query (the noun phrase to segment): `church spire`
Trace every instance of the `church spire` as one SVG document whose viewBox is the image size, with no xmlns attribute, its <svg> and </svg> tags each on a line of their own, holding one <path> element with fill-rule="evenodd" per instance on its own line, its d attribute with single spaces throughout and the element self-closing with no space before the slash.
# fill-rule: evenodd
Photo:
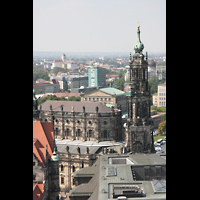
<svg viewBox="0 0 200 200">
<path fill-rule="evenodd" d="M 134 43 L 134 47 L 135 53 L 142 53 L 142 51 L 144 48 L 144 46 L 140 39 L 140 27 L 138 24 L 137 29 L 138 27 L 137 34 L 137 40 L 135 44 Z"/>
</svg>

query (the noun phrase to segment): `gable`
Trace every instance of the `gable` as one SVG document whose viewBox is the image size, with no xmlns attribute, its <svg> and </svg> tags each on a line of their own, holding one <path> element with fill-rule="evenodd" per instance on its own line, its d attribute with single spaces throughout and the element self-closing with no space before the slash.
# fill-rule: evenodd
<svg viewBox="0 0 200 200">
<path fill-rule="evenodd" d="M 105 97 L 105 96 L 109 97 L 113 95 L 111 95 L 99 90 L 95 91 L 89 94 L 85 94 L 84 97 L 88 96 L 87 97 L 97 96 L 101 97 L 101 96 Z"/>
</svg>

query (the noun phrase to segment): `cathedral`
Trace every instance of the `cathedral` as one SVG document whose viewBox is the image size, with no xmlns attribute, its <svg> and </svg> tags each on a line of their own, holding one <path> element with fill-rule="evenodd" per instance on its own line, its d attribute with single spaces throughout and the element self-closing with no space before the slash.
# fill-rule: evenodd
<svg viewBox="0 0 200 200">
<path fill-rule="evenodd" d="M 126 96 L 128 111 L 128 119 L 124 126 L 125 130 L 125 142 L 122 141 L 122 113 L 121 109 L 111 109 L 99 102 L 81 102 L 59 101 L 47 101 L 39 106 L 33 90 L 33 175 L 34 191 L 41 187 L 41 194 L 35 192 L 36 197 L 40 196 L 44 199 L 56 199 L 61 191 L 68 192 L 75 187 L 76 178 L 74 179 L 75 172 L 83 168 L 92 166 L 99 157 L 104 154 L 124 154 L 129 152 L 136 153 L 155 153 L 153 134 L 153 121 L 151 117 L 151 113 L 150 88 L 148 84 L 148 55 L 144 56 L 142 52 L 144 48 L 144 44 L 140 41 L 140 26 L 138 26 L 137 35 L 137 40 L 134 46 L 135 53 L 132 57 L 130 53 L 130 83 L 128 88 L 125 92 Z"/>
<path fill-rule="evenodd" d="M 125 142 L 126 152 L 141 153 L 154 153 L 153 126 L 153 121 L 151 117 L 151 113 L 150 109 L 151 105 L 150 98 L 150 88 L 148 84 L 148 57 L 146 51 L 146 60 L 142 52 L 144 48 L 144 44 L 141 42 L 140 35 L 140 26 L 138 26 L 137 35 L 137 40 L 134 46 L 135 53 L 132 57 L 130 52 L 130 83 L 128 88 L 126 92 L 125 92 L 127 97 L 128 115 L 127 123 L 125 127 Z"/>
</svg>

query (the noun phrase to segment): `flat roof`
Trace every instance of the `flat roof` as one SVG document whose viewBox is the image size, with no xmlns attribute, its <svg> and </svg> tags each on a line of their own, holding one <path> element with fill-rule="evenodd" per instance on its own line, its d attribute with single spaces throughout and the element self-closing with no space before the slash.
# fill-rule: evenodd
<svg viewBox="0 0 200 200">
<path fill-rule="evenodd" d="M 101 147 L 115 147 L 119 146 L 123 144 L 123 141 L 119 142 L 109 141 L 98 142 L 100 143 L 93 141 L 89 141 L 73 140 L 75 141 L 64 139 L 66 140 L 55 139 L 58 152 L 63 153 L 67 153 L 66 147 L 68 146 L 69 148 L 69 152 L 72 153 L 76 154 L 77 152 L 77 147 L 81 148 L 80 149 L 81 154 L 87 154 L 87 147 L 89 147 L 89 154 L 93 154 Z"/>
</svg>

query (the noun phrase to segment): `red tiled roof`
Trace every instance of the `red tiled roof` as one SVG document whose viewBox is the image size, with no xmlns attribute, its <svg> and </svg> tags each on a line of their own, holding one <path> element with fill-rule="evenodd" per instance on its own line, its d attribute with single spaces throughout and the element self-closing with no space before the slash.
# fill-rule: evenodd
<svg viewBox="0 0 200 200">
<path fill-rule="evenodd" d="M 53 122 L 41 122 L 38 120 L 35 122 L 33 122 L 33 139 L 37 139 L 33 141 L 33 152 L 38 159 L 41 164 L 45 167 L 44 162 L 46 159 L 46 144 L 48 148 L 48 159 L 50 159 L 53 154 L 54 143 L 53 126 Z"/>
<path fill-rule="evenodd" d="M 62 62 L 62 59 L 54 59 L 53 63 L 54 62 Z"/>
<path fill-rule="evenodd" d="M 49 81 L 45 81 L 42 83 L 49 83 Z"/>
<path fill-rule="evenodd" d="M 33 187 L 33 200 L 41 200 L 43 197 L 43 184 L 40 184 L 36 183 Z"/>
<path fill-rule="evenodd" d="M 109 77 L 118 77 L 120 75 L 106 75 L 107 79 Z"/>
</svg>

